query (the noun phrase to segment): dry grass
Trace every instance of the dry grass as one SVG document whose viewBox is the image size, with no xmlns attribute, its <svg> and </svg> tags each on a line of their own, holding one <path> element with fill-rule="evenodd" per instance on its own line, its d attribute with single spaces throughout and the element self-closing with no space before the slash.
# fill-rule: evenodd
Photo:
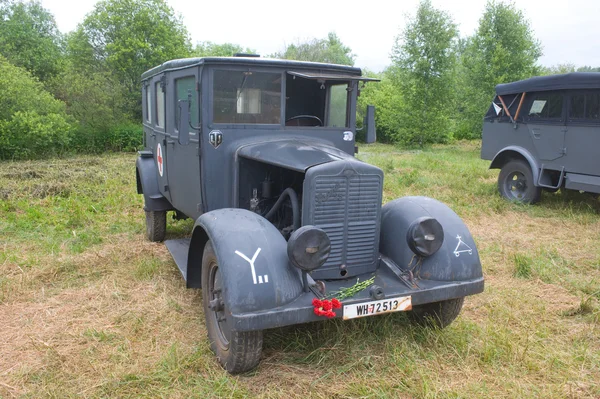
<svg viewBox="0 0 600 399">
<path fill-rule="evenodd" d="M 0 398 L 159 397 L 301 397 L 334 398 L 376 397 L 387 398 L 490 397 L 591 398 L 600 396 L 600 227 L 598 202 L 581 194 L 544 195 L 542 204 L 530 208 L 503 202 L 495 193 L 495 171 L 488 171 L 486 163 L 477 159 L 477 145 L 462 145 L 407 152 L 381 145 L 361 149 L 361 157 L 383 168 L 386 173 L 385 197 L 389 199 L 403 195 L 422 194 L 436 197 L 451 205 L 467 222 L 478 244 L 486 278 L 486 293 L 469 298 L 458 321 L 441 331 L 409 326 L 403 314 L 344 322 L 338 320 L 266 331 L 263 359 L 257 371 L 232 378 L 218 366 L 207 344 L 199 291 L 187 290 L 164 246 L 144 241 L 141 199 L 135 194 L 134 155 L 83 157 L 47 162 L 0 163 Z M 190 221 L 170 223 L 171 236 L 187 235 Z M 518 267 L 529 273 L 516 274 Z"/>
</svg>

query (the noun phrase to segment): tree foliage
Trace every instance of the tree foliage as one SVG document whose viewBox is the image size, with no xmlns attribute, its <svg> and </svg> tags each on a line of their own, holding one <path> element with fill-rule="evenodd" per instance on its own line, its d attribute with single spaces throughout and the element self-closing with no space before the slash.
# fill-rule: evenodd
<svg viewBox="0 0 600 399">
<path fill-rule="evenodd" d="M 63 152 L 69 143 L 73 129 L 73 121 L 66 113 L 65 104 L 55 98 L 45 90 L 42 84 L 25 69 L 11 64 L 4 58 L 0 56 L 0 158 L 9 159 L 45 156 Z"/>
<path fill-rule="evenodd" d="M 192 53 L 193 56 L 200 57 L 207 57 L 211 56 L 220 57 L 229 57 L 234 55 L 238 53 L 250 54 L 254 54 L 256 51 L 249 48 L 244 48 L 238 44 L 228 43 L 219 44 L 208 41 L 197 43 L 197 44 Z"/>
<path fill-rule="evenodd" d="M 326 38 L 320 39 L 313 39 L 303 43 L 290 44 L 283 51 L 272 54 L 272 58 L 288 59 L 338 64 L 354 66 L 355 56 L 352 52 L 351 48 L 343 44 L 338 36 L 334 32 L 330 32 Z"/>
<path fill-rule="evenodd" d="M 461 79 L 458 86 L 461 106 L 461 117 L 459 133 L 459 137 L 470 138 L 480 137 L 481 133 L 483 116 L 495 92 L 495 86 L 500 83 L 505 83 L 523 79 L 530 77 L 541 72 L 535 64 L 542 54 L 540 43 L 535 38 L 529 23 L 521 11 L 512 4 L 493 0 L 487 3 L 476 34 L 467 40 L 462 57 Z"/>
<path fill-rule="evenodd" d="M 41 6 L 38 1 L 25 2 L 21 1 L 2 1 L 0 5 L 0 53 L 13 64 L 24 68 L 42 81 L 47 81 L 59 71 L 62 57 L 61 37 L 52 14 Z"/>
<path fill-rule="evenodd" d="M 404 99 L 401 110 L 403 123 L 398 137 L 399 141 L 409 145 L 444 142 L 450 137 L 450 118 L 452 114 L 454 76 L 453 75 L 456 59 L 454 49 L 458 33 L 456 26 L 448 14 L 434 8 L 429 0 L 422 0 L 414 18 L 410 20 L 401 35 L 397 37 L 392 53 L 392 60 L 398 71 L 397 85 Z"/>
<path fill-rule="evenodd" d="M 391 68 L 389 68 L 379 74 L 365 73 L 366 76 L 382 79 L 380 82 L 367 83 L 361 90 L 358 100 L 358 106 L 359 122 L 364 118 L 367 105 L 374 105 L 377 136 L 377 141 L 381 142 L 390 143 L 398 142 L 400 133 L 402 126 L 402 115 L 400 111 L 403 107 L 403 99 L 401 91 L 397 87 L 396 82 L 397 78 Z M 362 139 L 361 135 L 357 136 Z"/>
<path fill-rule="evenodd" d="M 84 70 L 107 71 L 114 75 L 131 101 L 135 101 L 137 105 L 132 113 L 131 118 L 137 120 L 141 118 L 140 85 L 140 77 L 143 72 L 167 60 L 190 56 L 191 48 L 187 30 L 181 20 L 164 0 L 104 0 L 97 3 L 94 9 L 70 36 L 68 48 L 71 60 L 76 68 Z"/>
</svg>

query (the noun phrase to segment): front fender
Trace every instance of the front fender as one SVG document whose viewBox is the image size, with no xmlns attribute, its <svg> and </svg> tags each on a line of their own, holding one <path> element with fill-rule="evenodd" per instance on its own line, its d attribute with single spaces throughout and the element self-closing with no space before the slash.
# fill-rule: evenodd
<svg viewBox="0 0 600 399">
<path fill-rule="evenodd" d="M 204 247 L 202 243 L 210 239 L 214 248 L 223 281 L 223 295 L 231 313 L 238 314 L 269 309 L 284 305 L 296 299 L 303 292 L 300 272 L 290 264 L 287 254 L 287 243 L 279 231 L 268 221 L 259 215 L 244 209 L 229 209 L 225 208 L 205 213 L 197 219 L 189 251 L 202 251 Z M 201 263 L 197 255 L 188 259 L 196 259 L 192 264 L 188 264 L 188 278 L 192 275 L 198 276 Z M 196 233 L 196 229 L 201 229 L 206 234 Z M 193 237 L 199 237 L 196 241 Z"/>
<path fill-rule="evenodd" d="M 493 158 L 491 163 L 488 169 L 501 169 L 504 164 L 513 158 L 521 158 L 525 160 L 529 165 L 531 169 L 533 177 L 533 181 L 537 183 L 539 180 L 539 166 L 533 155 L 528 151 L 521 147 L 517 146 L 508 146 L 499 151 Z"/>
<path fill-rule="evenodd" d="M 482 269 L 476 245 L 467 227 L 457 214 L 444 204 L 431 198 L 425 197 L 403 197 L 385 204 L 382 208 L 382 215 L 380 245 L 380 252 L 393 261 L 404 270 L 411 270 L 422 279 L 441 281 L 460 281 L 471 280 L 482 277 Z M 433 217 L 442 225 L 444 233 L 444 240 L 440 249 L 432 256 L 421 258 L 411 251 L 406 238 L 409 226 L 416 219 L 424 216 Z"/>
</svg>

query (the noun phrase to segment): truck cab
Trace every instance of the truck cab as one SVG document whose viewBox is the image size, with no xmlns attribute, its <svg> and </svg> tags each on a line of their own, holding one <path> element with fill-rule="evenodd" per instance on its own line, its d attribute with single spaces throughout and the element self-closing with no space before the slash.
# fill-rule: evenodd
<svg viewBox="0 0 600 399">
<path fill-rule="evenodd" d="M 139 153 L 136 168 L 138 193 L 143 194 L 147 237 L 154 242 L 166 238 L 166 213 L 173 212 L 176 217 L 196 220 L 189 237 L 165 241 L 189 288 L 201 288 L 209 340 L 219 361 L 231 374 L 246 371 L 259 364 L 263 329 L 339 317 L 345 319 L 405 311 L 417 322 L 430 321 L 443 328 L 458 316 L 465 296 L 483 291 L 483 278 L 477 248 L 466 226 L 452 210 L 432 198 L 404 197 L 382 206 L 383 171 L 356 159 L 356 102 L 362 86 L 373 79 L 363 77 L 359 68 L 329 64 L 248 57 L 219 57 L 172 60 L 142 74 L 145 149 Z M 368 142 L 375 141 L 374 109 L 370 107 L 364 125 Z"/>
</svg>

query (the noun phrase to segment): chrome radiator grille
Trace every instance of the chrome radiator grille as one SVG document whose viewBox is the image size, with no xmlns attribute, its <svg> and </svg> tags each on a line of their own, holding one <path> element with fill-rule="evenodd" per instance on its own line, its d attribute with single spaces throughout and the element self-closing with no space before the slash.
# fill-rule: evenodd
<svg viewBox="0 0 600 399">
<path fill-rule="evenodd" d="M 324 174 L 315 176 L 312 184 L 313 192 L 310 216 L 309 220 L 305 220 L 305 224 L 312 224 L 324 230 L 328 235 L 331 241 L 331 254 L 326 264 L 312 273 L 314 278 L 344 278 L 374 270 L 378 256 L 379 230 L 379 217 L 381 205 L 382 175 L 369 170 L 361 173 L 351 169 L 335 175 Z M 364 165 L 365 168 L 373 168 L 377 172 L 381 171 L 368 165 Z"/>
</svg>

